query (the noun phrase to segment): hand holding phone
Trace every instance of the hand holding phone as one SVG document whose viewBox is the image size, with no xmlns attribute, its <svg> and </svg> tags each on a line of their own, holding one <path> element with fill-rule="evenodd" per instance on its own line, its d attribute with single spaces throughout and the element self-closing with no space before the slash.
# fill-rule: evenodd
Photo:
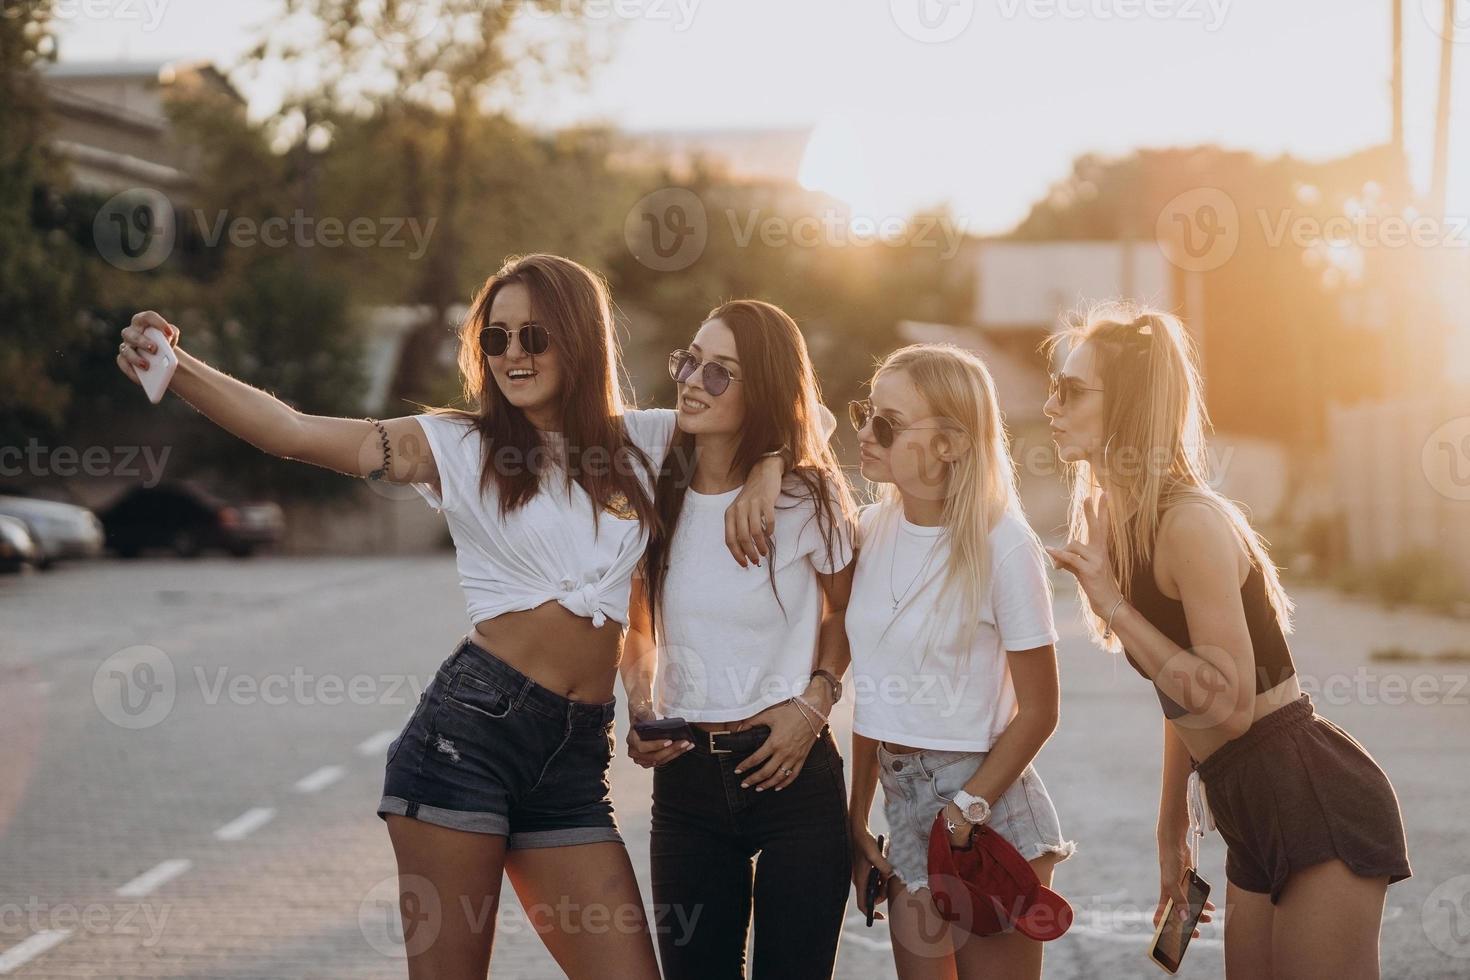
<svg viewBox="0 0 1470 980">
<path fill-rule="evenodd" d="M 636 722 L 633 727 L 639 738 L 645 741 L 655 741 L 667 739 L 677 742 L 682 741 L 694 741 L 692 726 L 684 719 L 679 717 L 648 719 Z"/>
<path fill-rule="evenodd" d="M 1188 905 L 1185 916 L 1181 916 L 1172 896 L 1166 901 L 1155 932 L 1149 953 L 1149 959 L 1170 975 L 1177 973 L 1201 915 L 1206 909 L 1210 885 L 1191 868 L 1186 870 L 1187 897 Z"/>
<path fill-rule="evenodd" d="M 882 889 L 882 875 L 877 866 L 871 866 L 865 884 L 863 905 L 867 926 L 871 927 L 874 921 L 876 901 Z M 880 834 L 877 837 L 877 846 L 879 853 L 883 853 L 885 839 L 884 835 Z"/>
<path fill-rule="evenodd" d="M 140 383 L 151 402 L 155 404 L 159 403 L 163 396 L 179 363 L 178 357 L 164 332 L 157 327 L 149 326 L 144 331 L 144 337 L 156 346 L 156 352 L 142 351 L 148 362 L 148 368 L 134 368 Z"/>
</svg>

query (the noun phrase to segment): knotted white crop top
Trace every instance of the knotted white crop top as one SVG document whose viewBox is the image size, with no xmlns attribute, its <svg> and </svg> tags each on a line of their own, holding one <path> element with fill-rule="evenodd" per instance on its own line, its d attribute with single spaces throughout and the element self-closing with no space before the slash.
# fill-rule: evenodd
<svg viewBox="0 0 1470 980">
<path fill-rule="evenodd" d="M 501 517 L 496 486 L 479 491 L 482 456 L 481 437 L 469 423 L 431 414 L 414 415 L 425 432 L 439 472 L 442 499 L 427 482 L 411 484 L 435 509 L 445 515 L 456 550 L 457 566 L 472 625 L 507 612 L 531 609 L 553 600 L 577 615 L 589 617 L 598 628 L 610 619 L 627 624 L 632 574 L 645 549 L 647 532 L 632 515 L 631 505 L 605 507 L 595 524 L 591 497 L 574 480 L 568 488 L 562 471 L 548 466 L 540 491 L 520 507 Z M 668 450 L 675 426 L 674 410 L 629 410 L 623 417 L 630 440 L 659 468 Z M 640 472 L 642 482 L 652 494 L 652 479 Z"/>
</svg>

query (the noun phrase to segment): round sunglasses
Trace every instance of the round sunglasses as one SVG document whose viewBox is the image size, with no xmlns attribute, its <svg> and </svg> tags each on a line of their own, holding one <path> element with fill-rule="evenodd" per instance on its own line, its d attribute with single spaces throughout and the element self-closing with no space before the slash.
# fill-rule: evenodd
<svg viewBox="0 0 1470 980">
<path fill-rule="evenodd" d="M 858 401 L 850 401 L 848 405 L 849 420 L 856 431 L 860 431 L 871 422 L 875 439 L 882 448 L 887 449 L 891 447 L 897 434 L 907 430 L 940 429 L 945 427 L 937 425 L 898 425 L 887 417 L 875 411 L 870 400 L 865 399 Z"/>
<path fill-rule="evenodd" d="M 670 353 L 668 360 L 668 368 L 671 379 L 681 384 L 686 383 L 692 378 L 696 370 L 701 370 L 701 380 L 705 391 L 712 396 L 720 396 L 727 390 L 730 384 L 742 380 L 733 377 L 723 364 L 712 360 L 701 363 L 696 354 L 684 349 L 679 349 Z"/>
<path fill-rule="evenodd" d="M 1065 407 L 1070 397 L 1074 396 L 1083 391 L 1100 392 L 1103 388 L 1084 386 L 1079 378 L 1063 374 L 1052 373 L 1050 377 L 1049 396 L 1056 398 L 1059 407 Z"/>
<path fill-rule="evenodd" d="M 549 348 L 551 339 L 549 331 L 538 324 L 527 323 L 514 332 L 522 351 L 530 355 L 544 354 Z M 480 340 L 482 348 L 487 355 L 496 357 L 505 355 L 509 348 L 512 331 L 500 326 L 487 326 L 480 331 Z"/>
</svg>

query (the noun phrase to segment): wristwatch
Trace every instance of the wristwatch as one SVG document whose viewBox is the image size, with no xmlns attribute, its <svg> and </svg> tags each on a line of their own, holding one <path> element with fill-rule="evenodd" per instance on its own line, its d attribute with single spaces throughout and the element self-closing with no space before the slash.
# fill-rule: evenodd
<svg viewBox="0 0 1470 980">
<path fill-rule="evenodd" d="M 953 801 L 961 811 L 963 816 L 969 823 L 977 825 L 985 823 L 988 819 L 991 809 L 989 802 L 982 797 L 971 794 L 961 788 L 953 797 Z"/>
<path fill-rule="evenodd" d="M 832 672 L 823 668 L 819 668 L 811 672 L 811 678 L 820 676 L 831 686 L 833 702 L 840 701 L 842 690 L 842 684 Z"/>
</svg>

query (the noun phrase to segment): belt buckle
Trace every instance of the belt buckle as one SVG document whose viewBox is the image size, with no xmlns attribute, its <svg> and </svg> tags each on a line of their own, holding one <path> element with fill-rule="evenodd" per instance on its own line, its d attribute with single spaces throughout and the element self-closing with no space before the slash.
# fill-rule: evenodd
<svg viewBox="0 0 1470 980">
<path fill-rule="evenodd" d="M 735 750 L 727 749 L 719 749 L 714 746 L 714 736 L 721 735 L 731 734 L 732 732 L 728 730 L 723 731 L 707 731 L 709 752 L 712 754 L 731 754 Z"/>
</svg>

